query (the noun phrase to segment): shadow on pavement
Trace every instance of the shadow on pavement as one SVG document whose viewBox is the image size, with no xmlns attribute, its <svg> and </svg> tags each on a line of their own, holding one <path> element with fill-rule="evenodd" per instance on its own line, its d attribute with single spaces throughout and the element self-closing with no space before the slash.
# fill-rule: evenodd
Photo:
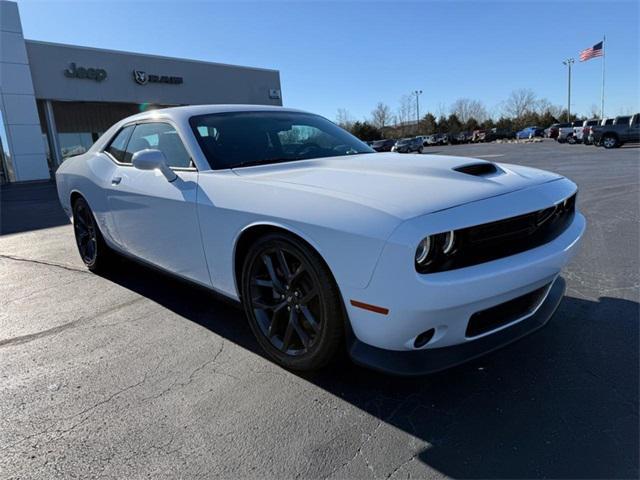
<svg viewBox="0 0 640 480">
<path fill-rule="evenodd" d="M 58 201 L 56 187 L 53 181 L 2 185 L 0 189 L 0 235 L 29 231 L 69 224 L 69 220 L 64 213 Z"/>
<path fill-rule="evenodd" d="M 429 447 L 418 454 L 417 460 L 451 477 L 474 478 L 637 478 L 639 445 L 638 410 L 638 302 L 605 297 L 596 302 L 566 296 L 555 316 L 545 328 L 514 344 L 468 364 L 432 376 L 410 379 L 389 377 L 354 366 L 344 359 L 329 370 L 301 377 L 376 417 L 385 423 L 429 443 Z M 207 291 L 122 258 L 120 265 L 105 277 L 162 305 L 178 314 L 251 351 L 261 354 L 241 311 Z M 384 449 L 405 449 L 406 437 L 396 445 L 385 444 Z"/>
</svg>

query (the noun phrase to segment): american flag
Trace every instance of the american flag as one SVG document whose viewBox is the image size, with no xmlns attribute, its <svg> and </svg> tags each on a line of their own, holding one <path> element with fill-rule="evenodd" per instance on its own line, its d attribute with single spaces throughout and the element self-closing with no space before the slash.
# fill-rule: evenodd
<svg viewBox="0 0 640 480">
<path fill-rule="evenodd" d="M 603 42 L 601 41 L 593 46 L 584 50 L 580 52 L 580 61 L 586 61 L 591 59 L 595 57 L 603 56 Z"/>
</svg>

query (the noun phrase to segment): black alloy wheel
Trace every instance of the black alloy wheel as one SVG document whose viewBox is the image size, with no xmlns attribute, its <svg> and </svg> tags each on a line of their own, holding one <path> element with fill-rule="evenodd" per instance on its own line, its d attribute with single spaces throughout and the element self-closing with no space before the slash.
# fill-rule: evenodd
<svg viewBox="0 0 640 480">
<path fill-rule="evenodd" d="M 84 199 L 80 197 L 73 203 L 73 223 L 76 242 L 80 256 L 87 267 L 92 271 L 96 271 L 102 268 L 106 262 L 109 251 L 100 232 L 92 212 L 88 204 Z"/>
<path fill-rule="evenodd" d="M 252 329 L 260 344 L 270 356 L 283 366 L 296 370 L 312 370 L 323 367 L 334 358 L 340 345 L 344 326 L 341 299 L 334 280 L 321 258 L 304 243 L 292 237 L 280 234 L 271 234 L 259 240 L 250 250 L 244 262 L 242 281 L 242 301 Z"/>
</svg>

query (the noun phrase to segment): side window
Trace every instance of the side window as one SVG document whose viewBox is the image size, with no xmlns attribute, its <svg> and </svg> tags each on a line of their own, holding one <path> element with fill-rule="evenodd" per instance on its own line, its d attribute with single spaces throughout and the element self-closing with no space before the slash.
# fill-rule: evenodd
<svg viewBox="0 0 640 480">
<path fill-rule="evenodd" d="M 111 142 L 106 150 L 110 154 L 119 162 L 124 162 L 125 153 L 125 149 L 130 136 L 135 126 L 127 126 L 120 131 Z"/>
<path fill-rule="evenodd" d="M 131 163 L 131 159 L 134 153 L 141 150 L 148 149 L 156 149 L 162 151 L 166 158 L 167 164 L 172 167 L 191 167 L 191 159 L 174 127 L 165 123 L 144 123 L 136 125 L 135 129 L 128 144 L 125 155 L 125 163 Z"/>
</svg>

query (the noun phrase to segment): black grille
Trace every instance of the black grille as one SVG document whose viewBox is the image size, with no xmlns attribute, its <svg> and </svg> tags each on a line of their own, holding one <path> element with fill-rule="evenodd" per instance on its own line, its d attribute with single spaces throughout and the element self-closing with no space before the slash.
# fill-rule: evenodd
<svg viewBox="0 0 640 480">
<path fill-rule="evenodd" d="M 430 273 L 446 271 L 474 265 L 520 253 L 535 248 L 551 241 L 564 232 L 570 224 L 575 214 L 576 193 L 562 202 L 548 208 L 494 222 L 466 228 L 455 231 L 455 248 L 452 254 L 447 255 L 436 253 L 432 262 L 419 272 L 423 273 Z"/>
<path fill-rule="evenodd" d="M 470 318 L 466 331 L 466 337 L 474 337 L 493 330 L 508 324 L 533 312 L 539 305 L 543 299 L 550 285 L 548 284 L 536 290 L 491 308 L 474 313 Z"/>
</svg>

